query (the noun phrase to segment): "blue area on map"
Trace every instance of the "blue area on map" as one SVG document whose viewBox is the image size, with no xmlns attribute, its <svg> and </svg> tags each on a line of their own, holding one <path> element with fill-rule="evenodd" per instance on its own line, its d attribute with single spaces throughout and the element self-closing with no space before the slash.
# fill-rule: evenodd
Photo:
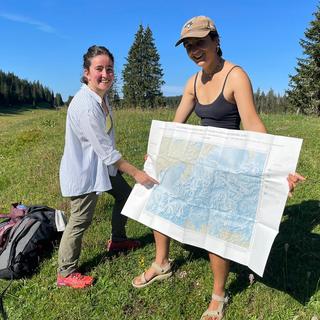
<svg viewBox="0 0 320 320">
<path fill-rule="evenodd" d="M 154 188 L 145 208 L 150 213 L 155 214 L 181 227 L 203 233 L 207 233 L 212 236 L 245 247 L 249 246 L 257 210 L 261 185 L 262 175 L 267 156 L 265 153 L 223 146 L 213 146 L 206 152 L 200 152 L 196 160 L 188 162 L 182 160 L 170 165 L 160 172 L 159 180 L 160 184 Z M 162 159 L 166 156 L 162 154 Z"/>
</svg>

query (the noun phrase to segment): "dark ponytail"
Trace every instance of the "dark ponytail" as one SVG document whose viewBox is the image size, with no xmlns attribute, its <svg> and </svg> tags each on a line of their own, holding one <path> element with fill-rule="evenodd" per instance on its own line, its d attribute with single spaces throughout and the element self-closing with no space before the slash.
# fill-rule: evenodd
<svg viewBox="0 0 320 320">
<path fill-rule="evenodd" d="M 220 46 L 220 42 L 219 33 L 218 35 L 217 31 L 210 31 L 209 35 L 212 40 L 216 40 L 216 38 L 218 43 L 217 48 L 217 53 L 220 58 L 222 55 L 222 51 Z"/>
</svg>

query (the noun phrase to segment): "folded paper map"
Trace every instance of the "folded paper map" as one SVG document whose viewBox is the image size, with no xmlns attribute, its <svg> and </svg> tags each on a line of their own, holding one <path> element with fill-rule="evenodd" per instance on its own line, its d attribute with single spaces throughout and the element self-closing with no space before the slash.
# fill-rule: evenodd
<svg viewBox="0 0 320 320">
<path fill-rule="evenodd" d="M 148 189 L 142 185 L 136 184 L 121 213 L 180 242 L 203 248 L 221 256 L 247 266 L 262 277 L 272 244 L 278 232 L 279 226 L 289 190 L 287 176 L 295 171 L 302 143 L 302 139 L 245 131 L 224 129 L 158 121 L 152 121 L 148 145 L 148 157 L 145 163 L 144 170 L 161 183 Z"/>
</svg>

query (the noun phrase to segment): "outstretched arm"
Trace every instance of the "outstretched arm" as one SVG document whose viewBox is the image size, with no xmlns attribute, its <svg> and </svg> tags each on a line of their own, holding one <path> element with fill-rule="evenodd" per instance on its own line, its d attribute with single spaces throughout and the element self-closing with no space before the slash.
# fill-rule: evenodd
<svg viewBox="0 0 320 320">
<path fill-rule="evenodd" d="M 182 98 L 176 111 L 175 116 L 173 121 L 175 122 L 184 123 L 187 121 L 193 110 L 194 109 L 195 101 L 193 86 L 195 75 L 188 80 L 188 81 L 184 90 L 184 92 Z"/>
<path fill-rule="evenodd" d="M 154 184 L 158 184 L 158 181 L 149 176 L 147 173 L 137 168 L 124 159 L 119 159 L 115 164 L 118 169 L 125 173 L 126 173 L 131 176 L 135 179 L 137 183 L 141 184 L 147 187 L 150 187 L 154 185 Z"/>
<path fill-rule="evenodd" d="M 240 68 L 236 68 L 230 75 L 232 81 L 234 98 L 237 104 L 243 126 L 244 130 L 255 131 L 265 133 L 266 129 L 259 116 L 256 111 L 256 108 L 254 103 L 252 87 L 249 79 L 246 73 Z M 289 186 L 289 197 L 291 197 L 294 189 L 298 183 L 303 181 L 306 179 L 298 173 L 289 174 L 287 178 Z"/>
<path fill-rule="evenodd" d="M 245 130 L 266 133 L 266 129 L 264 125 L 256 111 L 251 83 L 249 78 L 243 69 L 239 68 L 235 68 L 230 74 L 230 81 L 232 86 L 234 99 L 238 107 L 239 112 L 244 131 Z"/>
</svg>

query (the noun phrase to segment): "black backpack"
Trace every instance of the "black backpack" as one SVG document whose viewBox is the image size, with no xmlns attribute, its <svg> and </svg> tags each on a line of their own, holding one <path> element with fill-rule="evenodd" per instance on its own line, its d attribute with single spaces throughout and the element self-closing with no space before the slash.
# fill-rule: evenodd
<svg viewBox="0 0 320 320">
<path fill-rule="evenodd" d="M 2 241 L 0 249 L 0 278 L 5 279 L 11 279 L 11 281 L 0 295 L 0 313 L 4 320 L 6 320 L 7 316 L 3 304 L 3 298 L 13 279 L 18 279 L 24 277 L 31 276 L 37 268 L 42 257 L 52 252 L 55 244 L 60 238 L 62 233 L 57 231 L 55 219 L 56 210 L 46 206 L 32 206 L 27 208 L 25 213 L 18 210 L 11 211 L 8 216 L 12 219 L 7 219 L 0 224 L 0 228 L 4 228 L 2 234 Z"/>
<path fill-rule="evenodd" d="M 39 264 L 40 259 L 46 254 L 51 252 L 54 246 L 54 242 L 58 240 L 60 236 L 57 230 L 55 222 L 55 209 L 45 206 L 32 206 L 27 209 L 26 214 L 17 221 L 8 234 L 4 245 L 0 250 L 0 279 L 17 279 L 32 275 Z"/>
</svg>

